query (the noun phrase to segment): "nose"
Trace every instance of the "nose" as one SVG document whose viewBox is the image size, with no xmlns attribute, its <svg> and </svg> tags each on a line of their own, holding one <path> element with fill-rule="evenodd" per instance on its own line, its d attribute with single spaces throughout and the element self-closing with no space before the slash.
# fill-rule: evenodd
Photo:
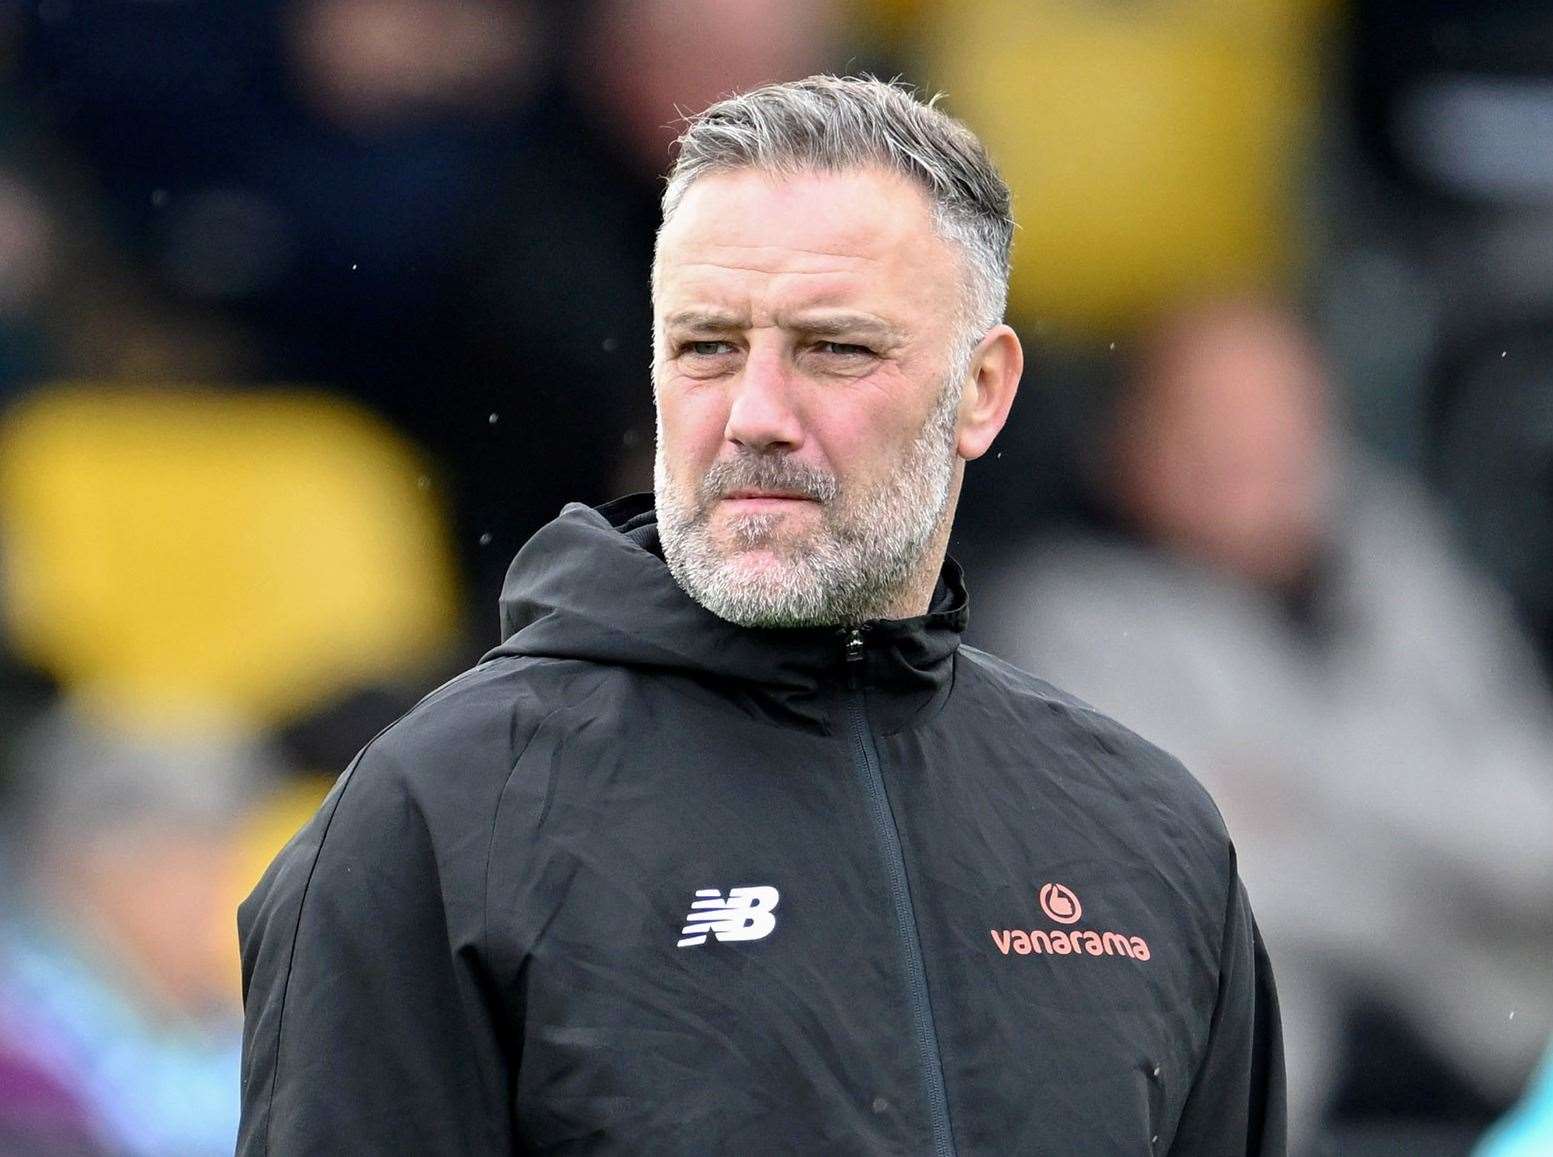
<svg viewBox="0 0 1553 1157">
<path fill-rule="evenodd" d="M 804 438 L 800 416 L 794 405 L 794 374 L 779 350 L 752 351 L 739 374 L 730 386 L 731 394 L 724 436 L 726 440 L 753 452 L 792 452 L 802 445 Z"/>
</svg>

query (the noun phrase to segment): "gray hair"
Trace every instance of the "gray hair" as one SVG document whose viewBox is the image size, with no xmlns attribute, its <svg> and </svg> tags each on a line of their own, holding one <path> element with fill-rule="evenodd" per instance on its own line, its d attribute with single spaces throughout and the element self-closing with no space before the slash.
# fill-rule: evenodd
<svg viewBox="0 0 1553 1157">
<path fill-rule="evenodd" d="M 923 102 L 904 84 L 873 78 L 818 75 L 800 80 L 770 85 L 724 99 L 687 120 L 662 200 L 663 222 L 668 223 L 694 180 L 706 175 L 750 168 L 784 175 L 806 171 L 839 172 L 879 165 L 914 182 L 931 198 L 937 232 L 960 250 L 966 264 L 957 353 L 967 358 L 980 336 L 1002 320 L 1006 304 L 1013 226 L 1010 192 L 977 137 L 966 126 L 935 107 L 939 96 Z"/>
</svg>

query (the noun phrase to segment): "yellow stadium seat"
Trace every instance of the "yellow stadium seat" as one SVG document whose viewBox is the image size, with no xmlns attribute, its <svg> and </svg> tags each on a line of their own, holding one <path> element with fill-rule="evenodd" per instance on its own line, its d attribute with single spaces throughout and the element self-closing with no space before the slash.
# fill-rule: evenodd
<svg viewBox="0 0 1553 1157">
<path fill-rule="evenodd" d="M 0 556 L 3 560 L 3 609 L 14 648 L 67 685 L 149 716 L 180 715 L 205 703 L 241 712 L 261 724 L 284 719 L 351 687 L 421 677 L 453 644 L 457 620 L 456 581 L 444 521 L 419 455 L 368 412 L 321 394 L 298 391 L 239 393 L 62 385 L 31 396 L 0 420 Z"/>
<path fill-rule="evenodd" d="M 927 8 L 922 32 L 924 88 L 946 90 L 945 108 L 983 135 L 1014 192 L 1017 232 L 1011 298 L 1015 314 L 1080 334 L 1098 332 L 1178 296 L 1280 285 L 1299 269 L 1301 183 L 1311 142 L 1319 37 L 1332 0 L 1174 0 L 1121 4 L 1105 0 L 960 0 Z"/>
</svg>

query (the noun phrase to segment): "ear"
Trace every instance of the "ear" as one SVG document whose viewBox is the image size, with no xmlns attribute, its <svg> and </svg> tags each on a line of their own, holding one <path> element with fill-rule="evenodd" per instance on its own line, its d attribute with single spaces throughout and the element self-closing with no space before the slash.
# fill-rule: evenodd
<svg viewBox="0 0 1553 1157">
<path fill-rule="evenodd" d="M 969 382 L 959 408 L 957 451 L 962 460 L 975 460 L 986 452 L 1005 423 L 1016 394 L 1024 363 L 1022 346 L 1015 331 L 1004 323 L 989 331 L 977 346 L 971 358 Z"/>
</svg>

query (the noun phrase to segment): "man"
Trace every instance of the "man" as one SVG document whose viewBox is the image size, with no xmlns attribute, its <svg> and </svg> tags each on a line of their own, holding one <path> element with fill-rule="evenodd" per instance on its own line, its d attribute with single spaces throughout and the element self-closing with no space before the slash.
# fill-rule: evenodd
<svg viewBox="0 0 1553 1157">
<path fill-rule="evenodd" d="M 1012 224 L 1007 191 L 969 131 L 891 84 L 817 77 L 724 100 L 690 122 L 665 194 L 654 285 L 658 511 L 645 496 L 561 513 L 515 559 L 503 600 L 505 643 L 372 742 L 241 911 L 248 1014 L 241 1152 L 1282 1153 L 1282 1063 L 1271 978 L 1222 826 L 1207 796 L 1173 760 L 1086 707 L 958 641 L 968 613 L 960 569 L 943 557 L 965 461 L 984 454 L 1008 414 L 1022 366 L 1018 338 L 1001 322 Z"/>
</svg>

